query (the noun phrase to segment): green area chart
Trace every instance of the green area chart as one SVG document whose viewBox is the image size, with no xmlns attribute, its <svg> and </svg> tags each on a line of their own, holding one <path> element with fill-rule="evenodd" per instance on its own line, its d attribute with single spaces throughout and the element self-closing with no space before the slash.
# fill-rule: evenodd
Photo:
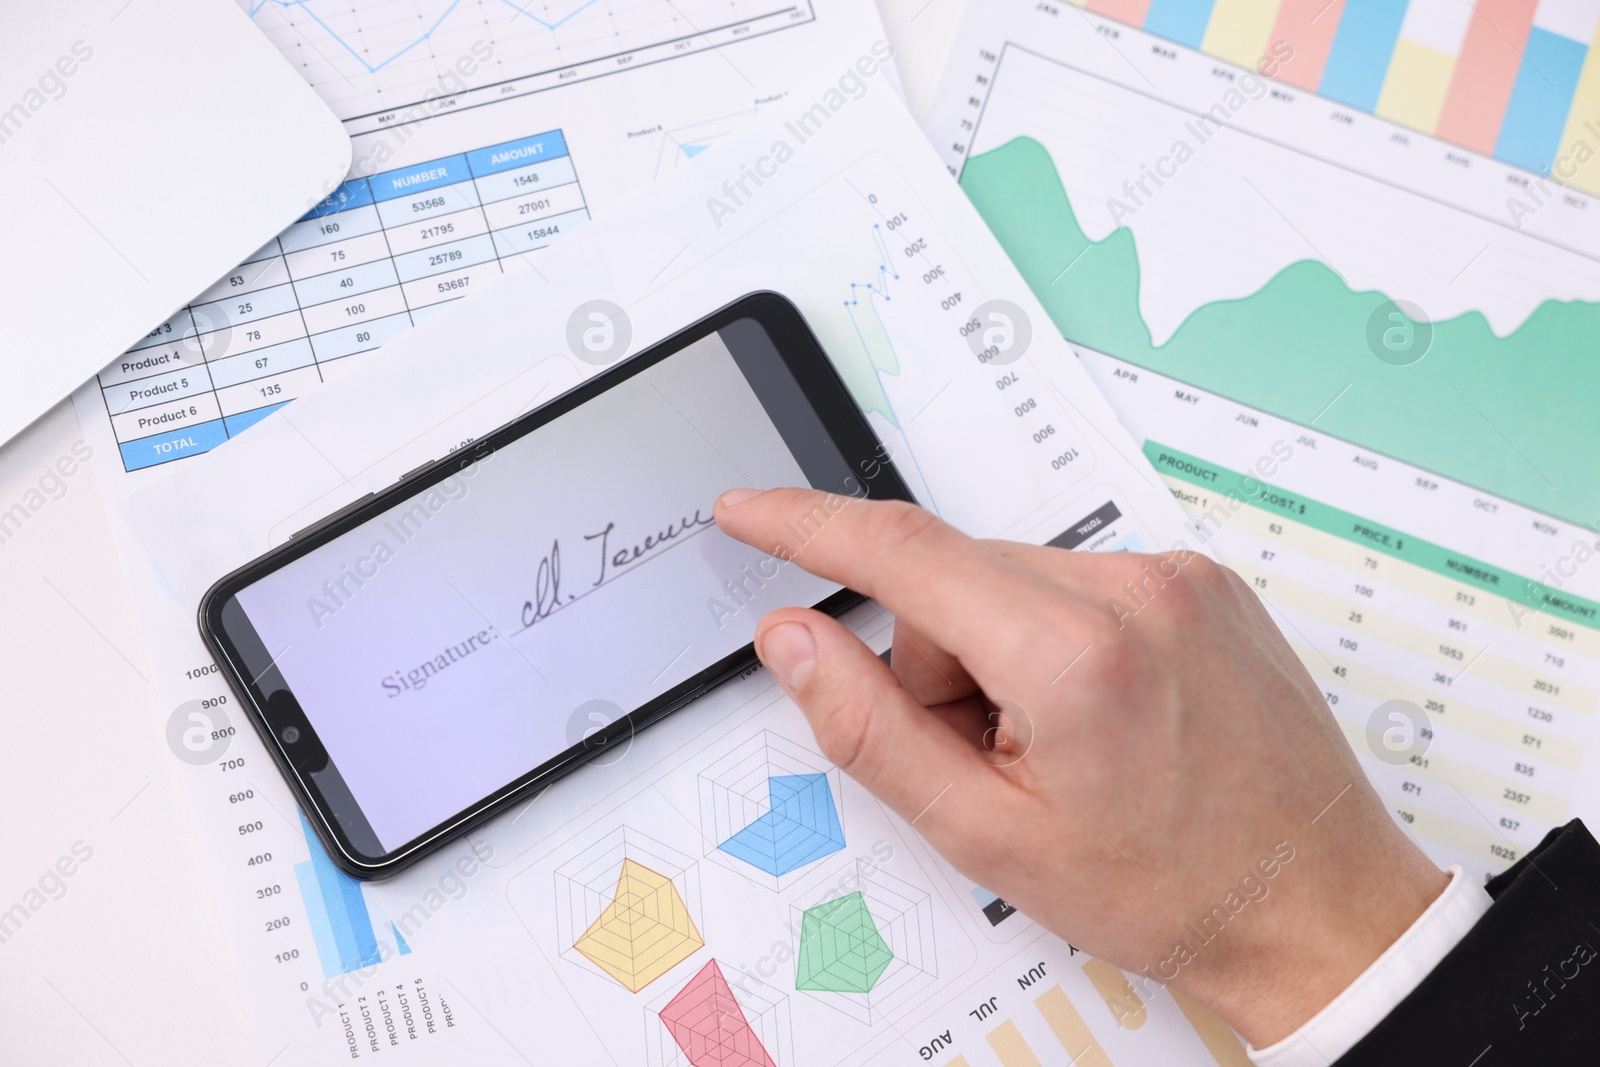
<svg viewBox="0 0 1600 1067">
<path fill-rule="evenodd" d="M 1417 362 L 1401 366 L 1379 359 L 1369 345 L 1369 324 L 1392 297 L 1377 291 L 1355 292 L 1321 260 L 1295 261 L 1249 297 L 1207 304 L 1192 312 L 1166 344 L 1155 345 L 1138 309 L 1141 270 L 1133 233 L 1122 227 L 1097 243 L 1084 235 L 1047 148 L 1025 136 L 969 160 L 961 179 L 963 188 L 1064 335 L 1071 341 L 1298 423 L 1307 424 L 1356 444 L 1576 523 L 1600 525 L 1600 303 L 1547 301 L 1507 337 L 1496 336 L 1479 311 L 1432 323 L 1432 345 Z"/>
</svg>

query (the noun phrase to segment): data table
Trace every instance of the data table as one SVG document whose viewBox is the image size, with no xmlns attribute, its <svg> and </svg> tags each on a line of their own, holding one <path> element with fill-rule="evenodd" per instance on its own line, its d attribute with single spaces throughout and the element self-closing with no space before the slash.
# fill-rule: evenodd
<svg viewBox="0 0 1600 1067">
<path fill-rule="evenodd" d="M 325 364 L 378 347 L 503 269 L 504 260 L 542 247 L 590 219 L 588 209 L 563 133 L 558 130 L 346 181 L 313 210 L 153 331 L 98 376 L 125 470 L 133 471 L 208 451 L 322 381 Z"/>
</svg>

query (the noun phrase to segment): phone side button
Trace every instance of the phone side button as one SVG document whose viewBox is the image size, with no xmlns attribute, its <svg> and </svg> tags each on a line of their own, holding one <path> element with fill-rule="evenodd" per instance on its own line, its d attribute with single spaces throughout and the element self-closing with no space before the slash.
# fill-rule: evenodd
<svg viewBox="0 0 1600 1067">
<path fill-rule="evenodd" d="M 293 534 L 290 540 L 297 540 L 303 535 L 334 521 L 355 510 L 373 498 L 377 494 L 369 492 L 329 515 L 312 523 Z"/>
</svg>

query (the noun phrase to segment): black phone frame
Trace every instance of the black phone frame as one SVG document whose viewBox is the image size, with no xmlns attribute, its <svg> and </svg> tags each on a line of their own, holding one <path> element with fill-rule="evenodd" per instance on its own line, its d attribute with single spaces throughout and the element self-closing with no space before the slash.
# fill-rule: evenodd
<svg viewBox="0 0 1600 1067">
<path fill-rule="evenodd" d="M 234 599 L 240 590 L 558 418 L 705 337 L 745 318 L 760 324 L 852 474 L 843 488 L 850 495 L 872 499 L 915 500 L 878 438 L 797 307 L 780 293 L 761 291 L 748 294 L 449 455 L 405 475 L 389 487 L 353 502 L 293 536 L 289 541 L 218 580 L 202 597 L 198 612 L 199 633 L 334 863 L 351 876 L 368 881 L 392 876 L 531 797 L 590 760 L 757 664 L 752 643 L 740 648 L 402 846 L 374 855 L 363 853 L 352 840 L 352 831 L 365 826 L 372 841 L 377 840 L 347 788 L 339 801 L 312 780 L 330 771 L 340 787 L 343 781 L 286 683 L 269 695 L 260 683 L 272 666 L 252 677 L 240 649 L 249 642 L 261 643 Z M 861 603 L 861 596 L 846 588 L 813 606 L 836 616 Z"/>
</svg>

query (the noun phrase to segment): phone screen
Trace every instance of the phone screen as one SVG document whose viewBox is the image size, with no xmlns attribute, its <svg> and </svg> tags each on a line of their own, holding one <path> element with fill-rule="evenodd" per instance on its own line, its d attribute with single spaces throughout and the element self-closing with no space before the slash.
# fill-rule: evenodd
<svg viewBox="0 0 1600 1067">
<path fill-rule="evenodd" d="M 712 502 L 730 486 L 848 485 L 849 465 L 830 442 L 760 323 L 747 318 L 728 324 L 242 588 L 222 610 L 231 634 L 254 632 L 239 657 L 270 698 L 275 687 L 291 690 L 361 819 L 339 818 L 355 845 L 390 853 L 570 748 L 612 710 L 629 712 L 747 645 L 761 616 L 775 607 L 818 604 L 840 588 L 727 537 L 713 523 Z M 803 539 L 818 517 L 796 517 L 795 536 Z"/>
</svg>

